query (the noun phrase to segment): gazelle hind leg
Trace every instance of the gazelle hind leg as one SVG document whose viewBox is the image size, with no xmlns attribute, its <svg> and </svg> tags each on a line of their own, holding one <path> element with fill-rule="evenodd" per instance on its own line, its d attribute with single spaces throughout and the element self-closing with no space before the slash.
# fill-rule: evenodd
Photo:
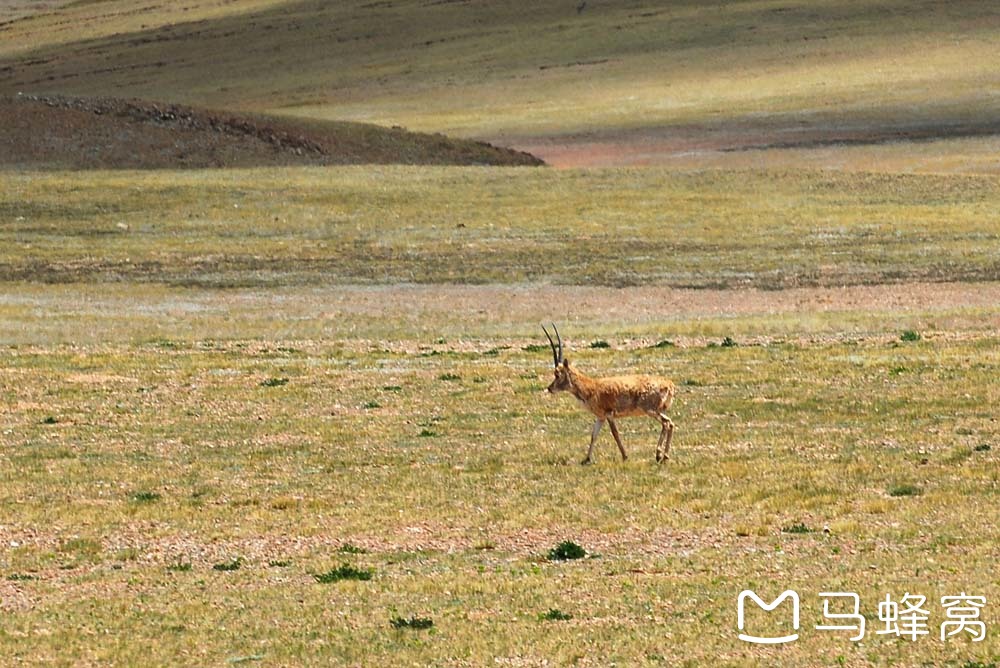
<svg viewBox="0 0 1000 668">
<path fill-rule="evenodd" d="M 656 449 L 656 459 L 657 463 L 661 463 L 669 458 L 669 452 L 674 426 L 673 422 L 665 414 L 657 412 L 649 412 L 650 416 L 659 420 L 662 426 Z"/>
<path fill-rule="evenodd" d="M 608 423 L 615 441 L 620 451 L 623 461 L 626 461 L 628 458 L 619 434 L 615 421 L 611 419 L 607 419 Z"/>
<path fill-rule="evenodd" d="M 580 464 L 587 465 L 592 463 L 592 457 L 597 437 L 604 423 L 604 419 L 598 418 L 595 422 L 592 432 L 591 438 L 587 455 L 585 459 Z"/>
</svg>

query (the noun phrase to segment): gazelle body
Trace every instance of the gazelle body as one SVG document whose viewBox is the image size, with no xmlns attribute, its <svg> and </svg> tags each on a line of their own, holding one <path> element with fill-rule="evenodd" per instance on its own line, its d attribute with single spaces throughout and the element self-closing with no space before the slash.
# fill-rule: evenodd
<svg viewBox="0 0 1000 668">
<path fill-rule="evenodd" d="M 587 455 L 582 463 L 590 465 L 597 437 L 604 423 L 608 423 L 623 460 L 628 459 L 615 422 L 618 417 L 648 416 L 658 420 L 662 427 L 656 450 L 656 462 L 663 462 L 668 458 L 674 424 L 666 414 L 672 403 L 675 393 L 675 386 L 671 381 L 659 377 L 644 375 L 632 375 L 601 378 L 590 377 L 571 366 L 568 360 L 564 359 L 561 338 L 553 325 L 558 342 L 558 347 L 544 328 L 553 350 L 555 368 L 554 372 L 555 378 L 548 388 L 549 393 L 568 391 L 580 401 L 596 418 Z"/>
</svg>

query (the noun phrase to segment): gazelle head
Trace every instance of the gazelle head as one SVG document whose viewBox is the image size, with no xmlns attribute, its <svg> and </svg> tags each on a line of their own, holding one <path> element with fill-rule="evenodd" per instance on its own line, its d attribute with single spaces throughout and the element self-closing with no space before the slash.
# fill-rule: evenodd
<svg viewBox="0 0 1000 668">
<path fill-rule="evenodd" d="M 554 342 L 544 325 L 541 325 L 550 343 L 552 349 L 554 362 L 554 381 L 547 387 L 548 392 L 553 393 L 560 391 L 568 391 L 571 386 L 571 381 L 569 369 L 569 362 L 564 359 L 561 338 L 555 325 L 552 325 L 558 343 Z"/>
</svg>

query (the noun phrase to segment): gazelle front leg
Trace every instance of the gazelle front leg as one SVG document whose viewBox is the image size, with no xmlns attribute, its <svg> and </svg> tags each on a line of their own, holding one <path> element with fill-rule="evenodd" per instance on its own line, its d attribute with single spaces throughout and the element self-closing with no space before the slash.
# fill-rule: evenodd
<svg viewBox="0 0 1000 668">
<path fill-rule="evenodd" d="M 627 455 L 622 443 L 615 421 L 609 418 L 607 419 L 608 423 L 614 438 L 622 456 L 622 460 L 625 461 L 628 459 Z"/>
<path fill-rule="evenodd" d="M 595 422 L 592 432 L 592 434 L 588 451 L 586 458 L 580 463 L 584 465 L 592 464 L 592 457 L 597 437 L 604 423 L 604 418 L 598 418 Z"/>
</svg>

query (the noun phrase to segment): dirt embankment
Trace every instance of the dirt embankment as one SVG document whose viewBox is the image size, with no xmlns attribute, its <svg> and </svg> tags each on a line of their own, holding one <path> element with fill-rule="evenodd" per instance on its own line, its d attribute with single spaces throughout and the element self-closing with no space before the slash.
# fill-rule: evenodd
<svg viewBox="0 0 1000 668">
<path fill-rule="evenodd" d="M 540 165 L 545 163 L 529 154 L 484 143 L 354 123 L 329 123 L 273 117 L 231 114 L 178 105 L 112 98 L 83 98 L 49 95 L 20 95 L 0 99 L 0 166 L 76 169 L 117 169 L 235 167 L 350 164 L 429 164 Z"/>
</svg>

